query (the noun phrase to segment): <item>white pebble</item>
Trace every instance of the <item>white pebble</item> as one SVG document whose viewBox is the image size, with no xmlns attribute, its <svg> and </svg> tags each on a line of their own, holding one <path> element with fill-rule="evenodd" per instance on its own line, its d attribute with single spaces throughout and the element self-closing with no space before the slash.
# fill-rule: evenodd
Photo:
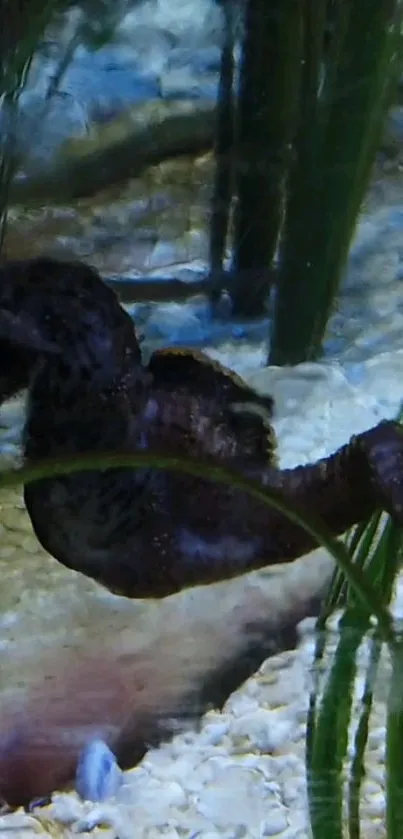
<svg viewBox="0 0 403 839">
<path fill-rule="evenodd" d="M 385 812 L 385 794 L 381 791 L 372 796 L 368 798 L 365 807 L 365 812 L 367 816 L 375 817 L 382 817 Z"/>
<path fill-rule="evenodd" d="M 379 793 L 382 793 L 382 789 L 378 783 L 370 779 L 366 779 L 363 785 L 364 794 L 369 797 Z"/>
<path fill-rule="evenodd" d="M 77 767 L 76 778 L 76 789 L 79 795 L 85 800 L 100 802 L 115 796 L 122 782 L 123 775 L 122 771 L 118 765 L 114 754 L 102 740 L 94 740 L 88 744 L 81 754 Z"/>
<path fill-rule="evenodd" d="M 292 808 L 296 802 L 299 802 L 305 798 L 306 794 L 306 780 L 304 776 L 296 777 L 289 776 L 289 777 L 285 779 L 282 785 L 282 800 L 286 806 Z"/>
<path fill-rule="evenodd" d="M 229 726 L 229 722 L 225 721 L 222 722 L 207 724 L 203 729 L 200 736 L 200 739 L 203 744 L 211 745 L 215 746 L 221 743 L 228 732 Z"/>
<path fill-rule="evenodd" d="M 266 752 L 272 753 L 276 751 L 291 739 L 294 727 L 294 722 L 284 716 L 284 711 L 268 710 L 261 709 L 252 714 L 245 715 L 234 721 L 231 732 L 235 740 L 242 738 L 247 738 L 252 746 Z"/>
<path fill-rule="evenodd" d="M 171 826 L 168 827 L 166 827 L 148 830 L 144 837 L 144 839 L 146 835 L 146 839 L 161 839 L 162 836 L 165 839 L 179 839 L 179 835 L 176 829 Z M 132 831 L 128 833 L 127 839 L 133 839 L 134 835 Z M 138 834 L 139 839 L 143 839 L 143 834 Z"/>
<path fill-rule="evenodd" d="M 83 806 L 83 802 L 75 796 L 65 793 L 57 793 L 53 795 L 51 804 L 46 808 L 46 812 L 53 818 L 63 824 L 70 825 L 79 820 L 82 816 L 84 811 Z"/>
<path fill-rule="evenodd" d="M 233 717 L 239 717 L 245 714 L 251 713 L 259 709 L 259 704 L 256 698 L 251 697 L 238 691 L 230 697 L 225 707 L 225 712 L 229 714 Z"/>
<path fill-rule="evenodd" d="M 288 822 L 285 809 L 278 807 L 269 808 L 269 815 L 264 824 L 263 831 L 263 836 L 275 836 L 282 833 L 288 827 Z"/>
<path fill-rule="evenodd" d="M 74 832 L 79 833 L 90 832 L 99 827 L 105 828 L 105 826 L 115 828 L 119 834 L 119 826 L 120 818 L 118 813 L 115 808 L 104 803 L 93 808 L 80 819 L 76 823 L 74 827 Z"/>
<path fill-rule="evenodd" d="M 369 749 L 375 750 L 379 748 L 383 749 L 385 745 L 386 737 L 386 728 L 383 726 L 381 726 L 370 730 L 368 737 L 367 745 Z"/>
<path fill-rule="evenodd" d="M 247 825 L 250 829 L 254 826 L 258 825 L 267 811 L 268 804 L 263 781 L 257 772 L 240 767 L 230 766 L 217 771 L 213 783 L 210 787 L 202 789 L 195 803 L 198 812 L 218 827 L 226 828 L 232 826 Z"/>
</svg>

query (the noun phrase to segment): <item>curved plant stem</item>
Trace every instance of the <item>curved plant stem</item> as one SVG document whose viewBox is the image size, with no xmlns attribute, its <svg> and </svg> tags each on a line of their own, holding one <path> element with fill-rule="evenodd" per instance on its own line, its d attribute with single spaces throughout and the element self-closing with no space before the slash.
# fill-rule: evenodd
<svg viewBox="0 0 403 839">
<path fill-rule="evenodd" d="M 263 488 L 258 481 L 243 477 L 231 470 L 197 459 L 146 453 L 116 453 L 96 456 L 81 455 L 76 458 L 49 460 L 37 465 L 0 473 L 0 488 L 8 487 L 48 478 L 58 475 L 94 470 L 103 471 L 114 468 L 152 468 L 182 472 L 213 481 L 229 485 L 233 488 L 247 493 L 262 503 L 273 507 L 311 535 L 316 542 L 326 548 L 346 575 L 352 588 L 365 608 L 376 617 L 381 635 L 386 642 L 393 643 L 394 637 L 391 616 L 371 587 L 359 569 L 354 566 L 344 545 L 331 535 L 326 526 L 312 516 L 308 516 L 305 511 L 299 511 L 296 505 L 288 502 L 279 490 Z"/>
<path fill-rule="evenodd" d="M 211 289 L 210 295 L 212 302 L 216 302 L 220 296 L 226 244 L 229 228 L 229 223 L 233 190 L 233 161 L 235 146 L 234 74 L 235 68 L 234 55 L 235 33 L 235 9 L 232 3 L 223 3 L 224 27 L 224 39 L 221 55 L 214 148 L 215 168 L 213 191 L 211 202 L 211 216 L 209 230 Z"/>
</svg>

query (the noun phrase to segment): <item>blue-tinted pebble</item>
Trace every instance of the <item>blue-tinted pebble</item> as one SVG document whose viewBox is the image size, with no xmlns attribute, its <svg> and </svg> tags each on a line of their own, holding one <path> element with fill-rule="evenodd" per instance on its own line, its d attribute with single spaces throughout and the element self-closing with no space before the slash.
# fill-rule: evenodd
<svg viewBox="0 0 403 839">
<path fill-rule="evenodd" d="M 333 338 L 331 337 L 324 342 L 324 354 L 325 358 L 328 357 L 340 356 L 342 352 L 345 347 L 345 340 L 342 336 L 338 336 Z"/>
<path fill-rule="evenodd" d="M 107 799 L 115 796 L 122 782 L 123 773 L 118 765 L 114 754 L 103 741 L 97 739 L 88 744 L 82 752 L 77 766 L 75 787 L 79 796 L 85 800 L 96 802 L 102 802 Z"/>
<path fill-rule="evenodd" d="M 14 443 L 1 440 L 0 443 L 0 454 L 4 456 L 9 456 L 13 458 L 17 458 L 20 453 L 19 446 Z"/>
<path fill-rule="evenodd" d="M 246 331 L 244 327 L 239 325 L 237 325 L 232 328 L 232 337 L 235 339 L 240 339 L 245 337 L 246 335 Z"/>
<path fill-rule="evenodd" d="M 388 228 L 393 230 L 395 229 L 399 230 L 403 230 L 403 209 L 399 209 L 393 208 L 390 212 L 388 220 Z"/>
<path fill-rule="evenodd" d="M 357 385 L 361 384 L 365 377 L 366 372 L 364 364 L 356 363 L 346 363 L 344 366 L 346 377 L 348 382 L 353 385 Z"/>
</svg>

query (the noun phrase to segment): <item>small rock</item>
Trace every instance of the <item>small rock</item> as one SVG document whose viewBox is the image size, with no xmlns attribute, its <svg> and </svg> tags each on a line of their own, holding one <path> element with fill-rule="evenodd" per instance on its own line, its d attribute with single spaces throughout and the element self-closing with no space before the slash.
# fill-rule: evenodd
<svg viewBox="0 0 403 839">
<path fill-rule="evenodd" d="M 276 836 L 281 833 L 287 828 L 288 824 L 286 813 L 285 809 L 278 807 L 269 808 L 269 818 L 265 821 L 263 829 L 263 836 Z"/>
<path fill-rule="evenodd" d="M 11 545 L 2 545 L 4 546 L 0 546 L 0 559 L 8 559 L 15 553 L 16 547 L 17 546 Z"/>
<path fill-rule="evenodd" d="M 180 97 L 193 98 L 199 98 L 201 94 L 203 80 L 198 77 L 189 66 L 186 66 L 178 68 L 172 69 L 164 73 L 160 82 L 162 98 L 176 98 Z"/>
<path fill-rule="evenodd" d="M 170 265 L 175 263 L 178 259 L 178 253 L 176 244 L 172 242 L 160 240 L 155 246 L 151 252 L 146 264 L 147 270 L 155 268 L 165 268 Z"/>
<path fill-rule="evenodd" d="M 369 732 L 367 744 L 368 748 L 372 750 L 383 749 L 386 739 L 386 729 L 383 725 L 373 729 Z"/>
<path fill-rule="evenodd" d="M 147 335 L 148 339 L 160 339 L 171 344 L 182 343 L 194 343 L 198 341 L 202 341 L 205 334 L 205 329 L 201 321 L 192 311 L 190 306 L 175 304 L 168 304 L 165 306 L 160 306 L 155 309 L 149 319 L 147 326 Z"/>
<path fill-rule="evenodd" d="M 385 794 L 381 791 L 372 796 L 367 800 L 365 808 L 365 812 L 366 816 L 371 816 L 375 818 L 384 816 L 385 810 Z"/>
<path fill-rule="evenodd" d="M 283 712 L 279 713 L 275 710 L 271 711 L 261 709 L 252 714 L 245 715 L 234 722 L 231 731 L 233 739 L 246 738 L 253 747 L 269 753 L 274 752 L 290 740 L 295 726 L 293 722 L 285 717 Z"/>
<path fill-rule="evenodd" d="M 366 779 L 363 785 L 363 789 L 365 796 L 370 797 L 382 793 L 382 789 L 379 784 L 379 783 L 375 781 L 370 779 Z"/>
<path fill-rule="evenodd" d="M 222 764 L 220 768 L 217 764 L 214 780 L 211 786 L 202 789 L 195 802 L 197 811 L 216 826 L 222 828 L 245 825 L 249 833 L 260 824 L 263 817 L 267 812 L 269 805 L 263 779 L 258 772 L 239 766 Z M 270 797 L 274 803 L 274 796 Z"/>
<path fill-rule="evenodd" d="M 203 744 L 210 745 L 214 746 L 220 744 L 227 733 L 229 729 L 229 725 L 227 721 L 222 721 L 222 722 L 207 724 L 203 729 L 201 733 L 201 740 Z"/>
<path fill-rule="evenodd" d="M 221 53 L 220 48 L 216 45 L 210 45 L 200 48 L 196 51 L 192 48 L 185 47 L 172 49 L 169 56 L 169 69 L 188 68 L 190 65 L 196 73 L 209 73 L 213 72 L 218 73 L 220 68 L 220 61 Z"/>
<path fill-rule="evenodd" d="M 83 751 L 77 767 L 76 778 L 76 791 L 85 800 L 100 802 L 115 796 L 122 782 L 123 773 L 118 765 L 114 754 L 102 740 L 94 740 Z"/>
<path fill-rule="evenodd" d="M 76 797 L 68 793 L 55 793 L 52 797 L 52 803 L 47 807 L 42 809 L 41 812 L 43 812 L 50 817 L 64 825 L 68 826 L 73 824 L 81 819 L 83 814 L 83 802 Z"/>
<path fill-rule="evenodd" d="M 297 777 L 293 777 L 289 775 L 285 778 L 282 785 L 282 800 L 286 807 L 292 809 L 304 799 L 306 795 L 306 778 L 303 776 Z"/>
<path fill-rule="evenodd" d="M 83 815 L 74 826 L 74 833 L 86 833 L 94 831 L 97 828 L 101 828 L 104 832 L 106 828 L 113 828 L 113 836 L 122 835 L 119 814 L 114 807 L 103 804 L 101 804 Z"/>
<path fill-rule="evenodd" d="M 21 543 L 21 547 L 26 553 L 34 555 L 40 552 L 41 548 L 36 538 L 32 535 L 33 536 L 27 536 L 23 538 Z"/>
<path fill-rule="evenodd" d="M 222 835 L 220 832 L 212 831 L 198 831 L 196 832 L 191 834 L 190 839 L 222 839 Z"/>
<path fill-rule="evenodd" d="M 2 507 L 1 515 L 2 523 L 5 528 L 10 531 L 14 531 L 20 533 L 24 526 L 24 517 L 25 519 L 25 524 L 28 518 L 22 514 L 20 509 L 13 506 Z M 7 539 L 9 538 L 9 534 L 7 534 Z"/>
<path fill-rule="evenodd" d="M 382 787 L 385 783 L 385 767 L 381 762 L 377 765 L 373 763 L 374 756 L 370 756 L 372 757 L 371 763 L 368 769 L 368 774 L 371 779 L 379 784 L 379 787 Z"/>
<path fill-rule="evenodd" d="M 240 691 L 236 691 L 228 700 L 225 706 L 225 711 L 229 713 L 232 717 L 241 718 L 246 714 L 250 714 L 259 710 L 259 704 L 256 698 L 246 695 Z"/>
</svg>

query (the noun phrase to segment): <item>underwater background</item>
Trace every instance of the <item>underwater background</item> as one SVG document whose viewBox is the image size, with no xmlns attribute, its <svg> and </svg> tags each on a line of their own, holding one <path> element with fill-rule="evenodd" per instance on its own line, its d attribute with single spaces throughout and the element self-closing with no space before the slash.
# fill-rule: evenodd
<svg viewBox="0 0 403 839">
<path fill-rule="evenodd" d="M 3 84 L 1 112 L 3 209 L 7 216 L 2 239 L 2 258 L 19 259 L 44 254 L 90 262 L 113 287 L 135 322 L 145 356 L 166 345 L 199 347 L 243 376 L 258 392 L 274 396 L 280 464 L 288 468 L 330 454 L 354 435 L 397 413 L 402 399 L 403 347 L 403 179 L 401 160 L 403 117 L 399 73 L 379 111 L 379 132 L 370 137 L 375 153 L 364 162 L 355 200 L 357 211 L 341 234 L 340 252 L 345 252 L 337 283 L 309 303 L 310 290 L 287 292 L 288 312 L 282 306 L 280 335 L 278 303 L 285 293 L 275 278 L 284 253 L 290 253 L 284 224 L 285 180 L 292 175 L 285 149 L 294 111 L 273 130 L 273 114 L 283 114 L 275 88 L 276 71 L 292 91 L 299 76 L 299 42 L 293 33 L 288 42 L 289 65 L 274 53 L 277 40 L 252 42 L 265 11 L 261 2 L 222 0 L 149 0 L 116 4 L 96 1 L 56 5 L 20 70 L 14 48 L 33 27 L 28 14 L 21 16 L 21 31 L 3 17 Z M 299 839 L 309 835 L 304 768 L 304 736 L 314 624 L 302 626 L 300 646 L 275 657 L 229 700 L 224 713 L 207 715 L 200 734 L 181 735 L 170 745 L 150 753 L 122 788 L 114 810 L 95 812 L 72 796 L 60 796 L 48 816 L 65 835 L 107 822 L 110 835 L 204 839 L 271 835 Z M 216 614 L 223 644 L 229 642 L 222 628 L 236 620 L 236 610 L 255 608 L 279 620 L 322 589 L 331 576 L 331 560 L 318 549 L 307 565 L 300 561 L 206 589 L 195 589 L 163 602 L 127 601 L 57 564 L 39 547 L 18 490 L 0 491 L 0 600 L 1 704 L 22 697 L 49 660 L 91 644 L 94 648 L 147 649 L 165 635 L 180 639 L 203 637 L 211 648 L 210 615 Z M 384 836 L 384 695 L 378 693 L 365 789 L 365 837 Z M 327 177 L 325 150 L 312 164 L 313 184 L 295 185 L 305 197 L 294 215 L 306 224 L 298 235 L 311 239 L 312 253 L 325 251 L 317 221 L 334 185 Z M 0 453 L 4 467 L 20 459 L 25 395 L 0 409 Z M 232 56 L 232 89 L 243 90 L 245 108 L 235 117 L 223 90 L 229 49 Z M 312 333 L 303 350 L 297 321 L 309 322 L 322 299 L 322 334 Z M 283 23 L 276 3 L 268 4 L 280 35 L 282 25 L 295 33 L 293 3 L 285 3 L 291 17 Z M 263 69 L 270 82 L 261 106 L 252 97 L 251 78 L 259 81 Z M 263 151 L 268 153 L 269 178 L 257 169 L 248 185 L 244 175 Z M 330 131 L 335 179 L 344 154 L 335 130 Z M 269 130 L 243 162 L 243 146 L 263 124 Z M 337 26 L 336 2 L 327 7 L 326 39 Z M 237 137 L 241 151 L 227 169 L 219 167 Z M 317 116 L 313 110 L 303 129 L 314 136 Z M 337 199 L 326 221 L 338 231 Z M 3 828 L 11 836 L 21 826 L 10 818 Z M 295 252 L 290 255 L 290 272 L 298 284 Z M 6 179 L 12 138 L 12 178 Z M 20 829 L 33 829 L 29 816 Z M 248 56 L 251 76 L 243 77 Z M 375 83 L 368 101 L 375 103 Z"/>
</svg>

